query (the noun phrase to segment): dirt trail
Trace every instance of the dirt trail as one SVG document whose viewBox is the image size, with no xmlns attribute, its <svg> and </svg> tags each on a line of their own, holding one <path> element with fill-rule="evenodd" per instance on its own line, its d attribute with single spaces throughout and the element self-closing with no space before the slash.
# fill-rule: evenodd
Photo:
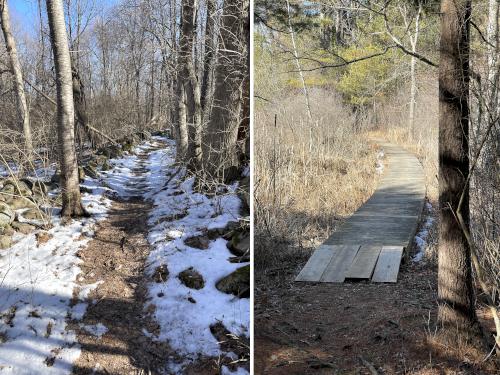
<svg viewBox="0 0 500 375">
<path fill-rule="evenodd" d="M 169 357 L 175 355 L 167 344 L 153 341 L 144 332 L 158 333 L 159 328 L 151 315 L 152 311 L 143 311 L 147 296 L 147 279 L 144 274 L 145 261 L 150 250 L 146 236 L 148 231 L 147 224 L 148 214 L 152 205 L 141 197 L 147 187 L 145 172 L 148 155 L 154 148 L 138 153 L 140 160 L 137 167 L 133 171 L 136 177 L 127 189 L 130 193 L 136 191 L 136 196 L 128 200 L 122 200 L 115 198 L 107 219 L 98 225 L 95 236 L 86 247 L 79 252 L 79 256 L 85 263 L 81 265 L 83 278 L 79 280 L 82 285 L 102 282 L 89 296 L 89 305 L 82 321 L 70 323 L 70 329 L 76 329 L 82 352 L 73 369 L 73 374 L 156 374 L 165 366 Z M 82 326 L 93 326 L 100 323 L 107 328 L 107 332 L 99 338 L 85 330 Z"/>
</svg>

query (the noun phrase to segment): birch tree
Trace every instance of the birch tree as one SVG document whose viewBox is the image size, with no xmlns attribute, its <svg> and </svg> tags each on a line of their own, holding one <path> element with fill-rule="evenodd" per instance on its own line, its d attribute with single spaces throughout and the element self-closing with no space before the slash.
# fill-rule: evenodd
<svg viewBox="0 0 500 375">
<path fill-rule="evenodd" d="M 46 0 L 49 27 L 55 67 L 56 77 L 57 105 L 57 123 L 59 160 L 61 172 L 62 194 L 62 210 L 61 215 L 64 217 L 75 217 L 84 215 L 85 211 L 82 205 L 80 192 L 77 160 L 76 156 L 74 130 L 74 113 L 73 90 L 71 63 L 68 41 L 66 30 L 62 0 Z"/>
<path fill-rule="evenodd" d="M 33 151 L 33 150 L 29 111 L 25 94 L 23 77 L 15 40 L 12 33 L 8 5 L 7 0 L 0 0 L 0 19 L 7 50 L 10 60 L 10 64 L 14 78 L 14 88 L 17 99 L 17 104 L 18 114 L 24 136 L 25 144 L 25 149 L 29 156 Z"/>
</svg>

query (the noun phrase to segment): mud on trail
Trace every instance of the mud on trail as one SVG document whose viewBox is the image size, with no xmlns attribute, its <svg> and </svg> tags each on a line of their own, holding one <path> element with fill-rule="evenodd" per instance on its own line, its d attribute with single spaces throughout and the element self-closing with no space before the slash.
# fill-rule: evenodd
<svg viewBox="0 0 500 375">
<path fill-rule="evenodd" d="M 145 165 L 148 157 L 148 152 L 156 148 L 150 148 L 138 154 L 139 162 L 133 172 L 134 177 L 125 187 L 130 198 L 126 200 L 115 197 L 107 218 L 96 227 L 94 238 L 77 255 L 85 262 L 81 265 L 82 273 L 79 279 L 80 285 L 98 283 L 97 287 L 88 296 L 89 305 L 82 320 L 78 322 L 72 321 L 69 328 L 76 330 L 81 349 L 81 355 L 74 365 L 73 374 L 124 374 L 159 373 L 164 369 L 169 357 L 176 356 L 165 342 L 154 341 L 147 336 L 147 332 L 155 334 L 159 329 L 151 315 L 153 311 L 143 310 L 147 300 L 147 287 L 148 279 L 144 272 L 145 264 L 150 248 L 146 237 L 148 232 L 148 215 L 152 205 L 141 197 L 147 188 L 146 176 L 147 172 Z M 101 327 L 101 332 L 107 329 L 101 337 L 89 332 L 89 327 Z"/>
</svg>

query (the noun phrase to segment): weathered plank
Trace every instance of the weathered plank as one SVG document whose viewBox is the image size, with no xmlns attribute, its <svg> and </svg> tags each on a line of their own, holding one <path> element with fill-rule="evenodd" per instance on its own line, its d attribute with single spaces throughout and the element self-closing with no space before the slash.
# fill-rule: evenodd
<svg viewBox="0 0 500 375">
<path fill-rule="evenodd" d="M 308 281 L 341 282 L 346 278 L 371 278 L 376 282 L 396 282 L 403 248 L 409 248 L 418 224 L 426 194 L 425 179 L 422 166 L 417 158 L 401 148 L 387 143 L 382 143 L 386 157 L 384 161 L 385 168 L 378 187 L 372 196 L 350 217 L 346 219 L 324 243 L 332 249 L 337 249 L 329 253 L 322 250 L 309 261 L 305 268 L 297 278 L 298 281 Z M 368 251 L 368 246 L 378 246 L 378 257 Z M 334 251 L 335 255 L 328 258 Z"/>
<path fill-rule="evenodd" d="M 304 267 L 294 281 L 320 281 L 322 275 L 336 251 L 336 246 L 325 245 L 321 245 L 318 249 L 316 249 Z"/>
<path fill-rule="evenodd" d="M 381 250 L 382 246 L 367 245 L 363 245 L 359 250 L 348 271 L 345 276 L 352 279 L 369 279 L 371 278 Z"/>
<path fill-rule="evenodd" d="M 372 282 L 378 282 L 393 283 L 397 282 L 397 278 L 404 247 L 400 246 L 384 246 L 381 251 L 372 277 Z"/>
<path fill-rule="evenodd" d="M 347 273 L 360 247 L 359 245 L 339 245 L 335 246 L 336 250 L 334 255 L 325 269 L 321 278 L 321 282 L 336 282 L 340 283 L 344 281 Z"/>
</svg>

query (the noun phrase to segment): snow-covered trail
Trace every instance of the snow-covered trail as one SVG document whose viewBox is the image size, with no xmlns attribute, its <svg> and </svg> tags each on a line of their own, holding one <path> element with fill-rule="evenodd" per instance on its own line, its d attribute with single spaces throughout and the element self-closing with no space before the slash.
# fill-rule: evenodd
<svg viewBox="0 0 500 375">
<path fill-rule="evenodd" d="M 234 184 L 211 198 L 193 191 L 193 180 L 185 178 L 185 172 L 175 166 L 175 144 L 166 138 L 153 137 L 122 158 L 110 160 L 111 170 L 99 173 L 99 179 L 87 178 L 83 184 L 90 193 L 83 194 L 85 207 L 93 214 L 92 218 L 75 221 L 70 226 L 62 226 L 56 216 L 47 241 L 34 234 L 24 236 L 11 248 L 0 253 L 0 374 L 58 374 L 83 373 L 102 370 L 115 373 L 137 369 L 164 369 L 165 373 L 181 373 L 201 360 L 217 357 L 223 358 L 221 372 L 230 373 L 229 367 L 238 373 L 246 373 L 247 363 L 231 349 L 222 349 L 210 328 L 219 321 L 231 333 L 248 338 L 250 307 L 249 298 L 239 298 L 221 292 L 214 286 L 219 279 L 247 264 L 228 262 L 231 255 L 223 238 L 211 239 L 205 249 L 192 248 L 185 243 L 190 238 L 238 221 L 240 204 Z M 191 289 L 181 283 L 178 274 L 192 267 L 204 278 L 204 288 Z M 168 268 L 166 280 L 155 280 L 159 267 Z M 246 366 L 237 367 L 240 361 Z"/>
</svg>

